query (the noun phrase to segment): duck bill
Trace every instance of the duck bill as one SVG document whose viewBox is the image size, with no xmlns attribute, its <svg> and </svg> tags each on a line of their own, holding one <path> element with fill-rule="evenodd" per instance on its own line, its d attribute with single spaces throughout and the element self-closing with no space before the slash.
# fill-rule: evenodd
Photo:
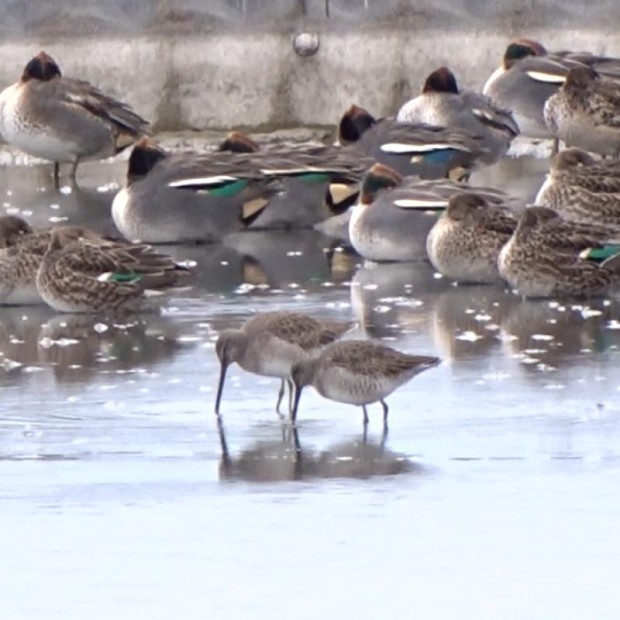
<svg viewBox="0 0 620 620">
<path fill-rule="evenodd" d="M 293 398 L 291 410 L 291 420 L 294 425 L 296 421 L 297 412 L 302 391 L 303 388 L 300 386 L 295 386 L 293 383 L 294 387 Z"/>
<path fill-rule="evenodd" d="M 224 363 L 221 363 L 220 373 L 215 404 L 215 414 L 219 416 L 220 403 L 222 395 L 228 365 Z"/>
</svg>

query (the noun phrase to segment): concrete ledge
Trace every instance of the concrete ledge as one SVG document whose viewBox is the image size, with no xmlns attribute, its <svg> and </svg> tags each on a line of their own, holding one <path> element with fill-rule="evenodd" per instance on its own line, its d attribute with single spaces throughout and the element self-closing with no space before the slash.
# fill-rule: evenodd
<svg viewBox="0 0 620 620">
<path fill-rule="evenodd" d="M 620 56 L 616 26 L 620 21 L 620 2 L 604 0 L 587 7 L 578 1 L 444 0 L 329 0 L 329 18 L 326 14 L 326 0 L 158 0 L 128 3 L 124 0 L 68 0 L 58 7 L 32 0 L 0 3 L 2 43 L 0 47 L 0 88 L 17 80 L 25 63 L 42 48 L 55 57 L 65 75 L 83 78 L 130 104 L 159 130 L 247 127 L 275 128 L 305 124 L 333 124 L 353 101 L 379 115 L 392 114 L 406 100 L 417 93 L 426 74 L 445 63 L 454 70 L 461 85 L 478 89 L 498 63 L 508 41 L 521 35 L 541 40 L 549 49 L 572 48 Z M 318 33 L 320 45 L 316 55 L 302 58 L 292 50 L 293 34 L 304 31 Z"/>
</svg>

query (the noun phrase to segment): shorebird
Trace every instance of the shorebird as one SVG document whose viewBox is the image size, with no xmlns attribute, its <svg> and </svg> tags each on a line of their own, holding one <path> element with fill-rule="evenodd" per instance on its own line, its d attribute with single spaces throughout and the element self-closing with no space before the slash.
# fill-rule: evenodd
<svg viewBox="0 0 620 620">
<path fill-rule="evenodd" d="M 281 384 L 276 406 L 278 414 L 285 389 L 286 381 L 294 364 L 315 354 L 325 346 L 335 341 L 351 327 L 349 323 L 318 320 L 303 314 L 282 311 L 260 313 L 248 320 L 240 329 L 226 330 L 220 333 L 216 343 L 216 353 L 220 362 L 220 373 L 215 404 L 215 413 L 219 415 L 220 405 L 227 369 L 231 364 L 236 363 L 246 371 L 259 375 L 281 378 Z"/>
<path fill-rule="evenodd" d="M 63 77 L 57 62 L 43 51 L 28 62 L 19 81 L 0 92 L 0 132 L 7 142 L 16 146 L 26 153 L 54 162 L 54 179 L 59 182 L 59 163 L 68 162 L 72 164 L 70 176 L 74 180 L 79 162 L 86 159 L 98 159 L 112 156 L 122 151 L 148 132 L 148 123 L 127 105 L 108 96 L 86 81 Z"/>
<path fill-rule="evenodd" d="M 294 394 L 291 418 L 295 424 L 300 399 L 303 388 L 311 385 L 324 397 L 334 401 L 362 406 L 365 428 L 368 423 L 367 405 L 377 402 L 382 404 L 384 429 L 388 426 L 388 406 L 384 399 L 394 391 L 420 373 L 439 364 L 439 358 L 430 356 L 409 355 L 370 340 L 345 340 L 328 345 L 320 354 L 296 363 L 292 368 L 290 376 L 294 390 Z"/>
</svg>

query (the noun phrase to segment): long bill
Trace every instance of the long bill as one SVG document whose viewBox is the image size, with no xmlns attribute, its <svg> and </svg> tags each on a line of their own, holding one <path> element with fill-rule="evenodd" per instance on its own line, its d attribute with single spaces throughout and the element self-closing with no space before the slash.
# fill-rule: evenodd
<svg viewBox="0 0 620 620">
<path fill-rule="evenodd" d="M 293 390 L 292 406 L 290 412 L 291 421 L 294 426 L 296 421 L 297 413 L 302 390 L 303 388 L 292 383 Z"/>
<path fill-rule="evenodd" d="M 217 392 L 215 403 L 215 414 L 219 416 L 220 403 L 222 395 L 225 380 L 228 364 L 221 362 L 220 373 Z"/>
</svg>

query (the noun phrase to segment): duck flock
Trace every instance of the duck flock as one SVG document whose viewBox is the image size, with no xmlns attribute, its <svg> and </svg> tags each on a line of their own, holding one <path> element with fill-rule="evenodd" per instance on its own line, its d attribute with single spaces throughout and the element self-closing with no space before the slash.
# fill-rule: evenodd
<svg viewBox="0 0 620 620">
<path fill-rule="evenodd" d="M 152 246 L 159 243 L 211 243 L 245 230 L 315 228 L 348 244 L 368 261 L 429 261 L 443 276 L 457 283 L 481 283 L 509 288 L 523 297 L 547 298 L 609 296 L 620 290 L 620 59 L 583 52 L 548 52 L 540 42 L 521 38 L 507 46 L 501 64 L 487 80 L 481 93 L 459 89 L 454 73 L 442 66 L 428 75 L 421 92 L 389 117 L 378 119 L 356 102 L 338 120 L 336 144 L 261 146 L 249 136 L 233 130 L 213 153 L 167 152 L 152 139 L 148 122 L 129 107 L 82 80 L 64 77 L 55 60 L 43 51 L 27 63 L 19 80 L 0 93 L 0 132 L 5 140 L 26 153 L 53 162 L 55 184 L 60 182 L 62 164 L 69 164 L 69 179 L 74 181 L 80 161 L 110 157 L 130 147 L 126 183 L 113 200 L 110 216 L 123 239 L 109 240 L 81 226 L 63 226 L 35 232 L 23 218 L 0 216 L 0 304 L 46 303 L 58 312 L 135 312 L 157 307 L 166 296 L 161 291 L 191 284 L 192 272 Z M 215 407 L 218 412 L 227 368 L 233 362 L 252 372 L 282 379 L 277 409 L 289 384 L 289 409 L 294 420 L 303 386 L 312 385 L 327 398 L 362 406 L 366 422 L 366 404 L 381 401 L 387 425 L 386 396 L 418 373 L 439 363 L 436 357 L 408 355 L 372 341 L 339 339 L 351 326 L 324 322 L 291 312 L 268 312 L 254 317 L 239 330 L 221 333 L 216 350 L 222 368 Z M 469 184 L 472 173 L 505 157 L 516 137 L 553 141 L 550 170 L 532 206 L 500 190 Z"/>
</svg>

